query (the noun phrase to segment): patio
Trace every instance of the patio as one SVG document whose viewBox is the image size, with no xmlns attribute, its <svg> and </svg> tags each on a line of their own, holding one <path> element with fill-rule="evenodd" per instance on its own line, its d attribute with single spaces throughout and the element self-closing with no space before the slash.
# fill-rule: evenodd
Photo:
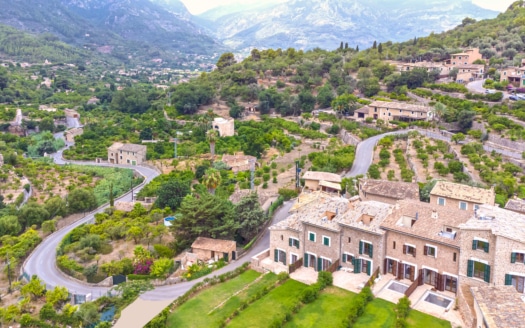
<svg viewBox="0 0 525 328">
<path fill-rule="evenodd" d="M 454 310 L 455 304 L 456 294 L 446 291 L 437 291 L 430 285 L 422 285 L 417 288 L 410 297 L 411 303 L 411 307 L 416 310 L 420 311 L 451 322 L 453 327 L 460 326 L 465 326 L 459 311 Z M 451 304 L 446 308 L 432 303 L 425 300 L 429 292 L 443 298 L 452 300 Z"/>
<path fill-rule="evenodd" d="M 311 267 L 301 267 L 291 274 L 290 275 L 291 278 L 306 284 L 310 285 L 317 282 L 318 272 L 316 271 Z"/>
<path fill-rule="evenodd" d="M 288 272 L 288 266 L 286 266 L 280 262 L 276 262 L 270 257 L 266 257 L 260 261 L 259 265 L 262 270 L 265 271 L 274 272 L 272 273 L 278 274 L 282 272 Z"/>
<path fill-rule="evenodd" d="M 357 293 L 359 293 L 366 283 L 370 278 L 367 274 L 361 273 L 355 273 L 348 271 L 348 272 L 341 270 L 333 273 L 333 285 Z"/>
</svg>

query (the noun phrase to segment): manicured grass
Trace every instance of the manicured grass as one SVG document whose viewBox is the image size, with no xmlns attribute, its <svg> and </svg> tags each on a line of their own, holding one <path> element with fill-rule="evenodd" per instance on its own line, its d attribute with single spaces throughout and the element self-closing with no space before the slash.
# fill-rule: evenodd
<svg viewBox="0 0 525 328">
<path fill-rule="evenodd" d="M 177 307 L 169 317 L 167 327 L 217 327 L 221 321 L 228 317 L 239 306 L 241 302 L 247 299 L 260 290 L 265 287 L 274 284 L 278 278 L 273 274 L 266 274 L 262 279 L 239 294 L 231 298 L 222 306 L 211 313 L 214 308 L 237 292 L 251 283 L 260 276 L 260 273 L 250 270 L 235 278 L 207 289 L 196 295 L 179 307 Z"/>
<path fill-rule="evenodd" d="M 286 328 L 313 327 L 340 327 L 346 317 L 348 308 L 349 308 L 356 294 L 336 287 L 328 287 L 321 292 L 318 298 L 315 302 L 308 304 L 301 308 L 299 312 L 295 315 L 292 320 L 285 325 Z"/>
<path fill-rule="evenodd" d="M 242 328 L 268 327 L 276 317 L 285 313 L 287 308 L 292 307 L 298 300 L 302 292 L 308 285 L 290 279 L 270 292 L 259 300 L 253 303 L 236 317 L 231 320 L 228 326 L 233 328 L 237 327 Z"/>
<path fill-rule="evenodd" d="M 379 298 L 376 298 L 367 305 L 365 312 L 358 320 L 353 327 L 360 328 L 390 328 L 394 324 L 395 318 L 395 311 L 394 313 L 395 304 Z M 451 326 L 450 322 L 429 315 L 415 310 L 410 310 L 409 315 L 407 319 L 408 327 L 419 328 L 419 327 L 446 328 L 450 328 Z"/>
</svg>

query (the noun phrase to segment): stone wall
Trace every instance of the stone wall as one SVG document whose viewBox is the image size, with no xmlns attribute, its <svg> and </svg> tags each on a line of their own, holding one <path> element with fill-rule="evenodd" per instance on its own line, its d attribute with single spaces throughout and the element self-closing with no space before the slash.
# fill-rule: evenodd
<svg viewBox="0 0 525 328">
<path fill-rule="evenodd" d="M 383 262 L 385 255 L 385 235 L 372 234 L 363 230 L 346 226 L 343 228 L 341 240 L 341 249 L 340 262 L 342 266 L 353 267 L 351 262 L 344 263 L 342 260 L 342 254 L 347 253 L 352 255 L 356 258 L 372 261 L 371 268 L 371 273 L 375 271 L 378 267 L 382 268 L 380 272 L 383 272 Z M 359 245 L 361 241 L 371 243 L 373 247 L 372 259 L 366 254 L 359 254 Z"/>
<path fill-rule="evenodd" d="M 297 259 L 302 258 L 304 253 L 303 249 L 304 245 L 303 234 L 298 232 L 286 229 L 287 230 L 275 230 L 271 229 L 270 232 L 270 245 L 269 256 L 274 260 L 274 253 L 275 249 L 279 249 L 286 252 L 286 265 L 291 264 L 291 253 L 297 255 Z M 299 248 L 289 245 L 289 238 L 299 239 Z"/>
<path fill-rule="evenodd" d="M 304 252 L 314 254 L 317 258 L 322 257 L 329 260 L 333 263 L 339 258 L 340 240 L 340 233 L 315 226 L 307 225 L 303 225 L 304 233 Z M 323 245 L 323 236 L 330 237 L 330 246 Z M 309 240 L 309 232 L 314 232 L 316 235 L 315 242 Z"/>
<path fill-rule="evenodd" d="M 341 129 L 339 136 L 344 143 L 350 145 L 357 145 L 360 141 L 360 139 L 344 129 Z"/>
</svg>

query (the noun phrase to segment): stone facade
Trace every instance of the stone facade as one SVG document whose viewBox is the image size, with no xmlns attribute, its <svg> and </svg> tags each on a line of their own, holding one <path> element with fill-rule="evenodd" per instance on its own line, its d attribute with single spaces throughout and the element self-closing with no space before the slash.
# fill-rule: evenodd
<svg viewBox="0 0 525 328">
<path fill-rule="evenodd" d="M 383 261 L 385 254 L 385 237 L 384 233 L 382 234 L 371 233 L 364 230 L 348 226 L 344 226 L 342 230 L 341 241 L 341 265 L 344 267 L 351 268 L 355 272 L 356 270 L 355 265 L 356 263 L 351 260 L 353 258 L 361 260 L 361 267 L 358 272 L 363 272 L 364 265 L 363 264 L 363 260 L 370 263 L 370 269 L 372 273 L 380 266 L 380 272 L 383 272 Z M 369 245 L 368 247 L 364 247 L 365 243 Z M 370 248 L 372 251 L 372 256 L 370 256 Z"/>
<path fill-rule="evenodd" d="M 64 135 L 66 142 L 74 142 L 74 138 L 79 135 L 82 135 L 83 133 L 83 128 L 74 128 L 64 132 Z"/>
<path fill-rule="evenodd" d="M 143 145 L 129 144 L 124 144 L 117 142 L 108 148 L 108 162 L 114 164 L 140 165 L 146 161 L 147 147 Z"/>
<path fill-rule="evenodd" d="M 269 255 L 275 260 L 276 249 L 277 251 L 285 252 L 278 255 L 279 257 L 277 262 L 280 262 L 287 266 L 294 263 L 294 262 L 303 257 L 303 248 L 304 244 L 301 232 L 287 229 L 280 230 L 270 230 L 270 251 Z M 292 239 L 292 242 L 289 240 Z"/>
<path fill-rule="evenodd" d="M 222 118 L 215 118 L 213 122 L 213 128 L 219 132 L 219 136 L 221 137 L 232 136 L 234 135 L 234 119 L 229 119 L 229 120 Z"/>
<path fill-rule="evenodd" d="M 311 224 L 304 224 L 304 252 L 303 256 L 307 255 L 308 259 L 303 258 L 303 262 L 304 266 L 312 267 L 319 271 L 321 270 L 325 270 L 339 258 L 340 242 L 340 231 L 329 230 L 323 227 Z"/>
</svg>

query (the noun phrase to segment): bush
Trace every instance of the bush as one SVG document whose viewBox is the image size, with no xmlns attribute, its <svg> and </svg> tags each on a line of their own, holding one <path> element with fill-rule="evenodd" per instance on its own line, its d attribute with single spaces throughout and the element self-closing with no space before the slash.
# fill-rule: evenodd
<svg viewBox="0 0 525 328">
<path fill-rule="evenodd" d="M 301 302 L 302 302 L 306 304 L 314 302 L 317 298 L 318 296 L 319 290 L 318 286 L 315 286 L 318 284 L 313 284 L 305 289 L 302 293 L 301 298 Z"/>
<path fill-rule="evenodd" d="M 320 271 L 318 274 L 317 282 L 320 286 L 320 288 L 321 290 L 328 286 L 332 286 L 333 282 L 333 277 L 331 272 L 324 271 Z"/>
<path fill-rule="evenodd" d="M 380 171 L 379 170 L 379 166 L 376 164 L 374 164 L 369 167 L 368 175 L 369 173 L 370 178 L 375 179 L 380 179 L 381 175 Z"/>
<path fill-rule="evenodd" d="M 128 280 L 148 280 L 153 279 L 153 277 L 149 275 L 132 274 L 128 274 L 127 277 Z"/>
<path fill-rule="evenodd" d="M 278 190 L 278 194 L 283 197 L 283 201 L 287 201 L 298 196 L 298 192 L 294 189 L 281 188 Z"/>
</svg>

